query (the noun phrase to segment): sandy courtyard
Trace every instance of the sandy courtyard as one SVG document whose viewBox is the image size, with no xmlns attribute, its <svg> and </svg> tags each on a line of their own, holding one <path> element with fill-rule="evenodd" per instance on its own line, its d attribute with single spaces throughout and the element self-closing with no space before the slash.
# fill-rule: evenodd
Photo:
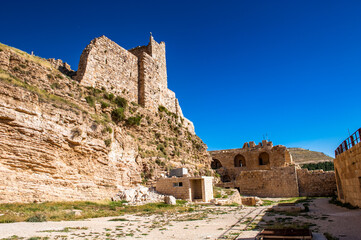
<svg viewBox="0 0 361 240">
<path fill-rule="evenodd" d="M 253 239 L 262 227 L 283 224 L 303 225 L 307 224 L 312 231 L 322 233 L 326 232 L 340 239 L 361 239 L 361 210 L 351 210 L 328 203 L 329 198 L 318 198 L 308 202 L 310 211 L 297 215 L 291 215 L 266 211 L 272 206 L 252 207 L 228 207 L 202 206 L 190 213 L 140 216 L 136 215 L 126 215 L 115 217 L 98 218 L 79 221 L 46 222 L 36 223 L 23 222 L 0 224 L 0 237 L 7 239 L 28 239 L 32 237 L 40 237 L 36 239 Z"/>
</svg>

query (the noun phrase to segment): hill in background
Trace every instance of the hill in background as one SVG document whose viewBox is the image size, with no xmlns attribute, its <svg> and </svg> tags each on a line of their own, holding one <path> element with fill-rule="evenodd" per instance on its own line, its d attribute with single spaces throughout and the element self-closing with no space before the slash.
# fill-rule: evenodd
<svg viewBox="0 0 361 240">
<path fill-rule="evenodd" d="M 303 165 L 301 164 L 314 163 L 324 162 L 333 161 L 333 158 L 321 152 L 306 150 L 308 149 L 298 148 L 288 148 L 289 151 L 293 158 L 293 161 L 298 164 Z"/>
</svg>

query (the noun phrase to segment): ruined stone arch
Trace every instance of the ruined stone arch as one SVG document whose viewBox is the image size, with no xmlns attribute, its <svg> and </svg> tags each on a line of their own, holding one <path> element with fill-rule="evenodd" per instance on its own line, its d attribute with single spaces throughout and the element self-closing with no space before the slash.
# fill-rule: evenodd
<svg viewBox="0 0 361 240">
<path fill-rule="evenodd" d="M 218 169 L 222 167 L 222 166 L 221 162 L 217 159 L 212 159 L 211 166 L 212 169 Z"/>
<path fill-rule="evenodd" d="M 267 152 L 263 152 L 259 154 L 259 165 L 268 165 L 270 163 L 269 160 L 269 154 Z"/>
<path fill-rule="evenodd" d="M 246 165 L 246 160 L 244 156 L 240 154 L 237 154 L 234 159 L 234 167 L 245 167 Z"/>
</svg>

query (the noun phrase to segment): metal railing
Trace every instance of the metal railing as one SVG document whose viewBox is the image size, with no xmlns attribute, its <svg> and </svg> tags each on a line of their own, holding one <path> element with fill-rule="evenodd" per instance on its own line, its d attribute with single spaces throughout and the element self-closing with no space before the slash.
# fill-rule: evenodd
<svg viewBox="0 0 361 240">
<path fill-rule="evenodd" d="M 354 146 L 358 143 L 361 142 L 361 129 L 360 127 L 357 131 L 352 134 L 344 141 L 343 141 L 335 151 L 335 156 L 336 156 L 346 151 Z"/>
</svg>

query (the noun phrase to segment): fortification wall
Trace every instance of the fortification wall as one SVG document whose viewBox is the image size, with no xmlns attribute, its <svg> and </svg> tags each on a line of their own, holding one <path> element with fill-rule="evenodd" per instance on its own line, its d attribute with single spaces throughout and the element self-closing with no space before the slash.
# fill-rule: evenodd
<svg viewBox="0 0 361 240">
<path fill-rule="evenodd" d="M 355 206 L 361 207 L 361 143 L 358 143 L 350 149 L 341 153 L 337 155 L 334 161 L 335 170 L 337 186 L 338 196 L 339 200 L 349 203 Z"/>
<path fill-rule="evenodd" d="M 299 192 L 298 187 L 296 170 L 295 166 L 290 166 L 281 168 L 269 170 L 264 170 L 242 171 L 236 178 L 234 185 L 239 188 L 241 195 L 253 196 L 266 197 L 295 197 L 299 196 Z"/>
<path fill-rule="evenodd" d="M 328 171 L 318 170 L 310 171 L 306 169 L 297 169 L 297 176 L 299 188 L 300 196 L 316 197 L 325 196 L 333 196 L 336 190 L 336 186 L 335 171 Z"/>
<path fill-rule="evenodd" d="M 140 91 L 139 100 L 139 104 L 154 111 L 156 111 L 158 108 L 160 100 L 161 92 L 160 86 L 158 81 L 155 80 L 159 78 L 157 71 L 153 71 L 155 70 L 157 65 L 153 58 L 144 51 L 139 58 L 139 85 Z"/>
<path fill-rule="evenodd" d="M 183 119 L 184 117 L 174 92 L 168 89 L 167 84 L 167 75 L 165 49 L 165 42 L 158 43 L 151 37 L 148 45 L 134 48 L 127 51 L 106 37 L 102 36 L 93 40 L 84 50 L 81 56 L 77 73 L 76 78 L 82 85 L 98 88 L 104 88 L 109 92 L 125 97 L 129 100 L 137 103 L 157 113 L 159 105 L 163 106 Z M 194 134 L 194 128 L 193 123 L 184 118 L 185 126 L 189 132 Z"/>
<path fill-rule="evenodd" d="M 156 62 L 157 64 L 157 72 L 159 76 L 158 83 L 159 81 L 160 87 L 163 91 L 164 90 L 168 89 L 167 82 L 167 77 L 166 58 L 165 43 L 163 42 L 157 43 L 152 36 L 151 38 L 150 36 L 150 41 L 149 45 L 151 56 Z"/>
<path fill-rule="evenodd" d="M 288 150 L 284 145 L 273 146 L 272 142 L 263 141 L 257 145 L 253 142 L 245 143 L 243 148 L 226 150 L 210 151 L 212 158 L 212 168 L 217 170 L 221 177 L 223 186 L 230 186 L 239 187 L 241 194 L 265 197 L 292 197 L 300 195 L 303 196 L 332 196 L 335 190 L 335 175 L 333 172 L 311 171 L 301 169 L 293 163 L 292 157 Z"/>
<path fill-rule="evenodd" d="M 219 161 L 224 169 L 226 169 L 231 178 L 233 179 L 237 176 L 243 171 L 258 170 L 267 170 L 275 168 L 287 166 L 292 163 L 292 158 L 289 153 L 286 147 L 281 145 L 273 146 L 272 142 L 262 141 L 264 142 L 257 145 L 256 146 L 254 142 L 246 143 L 243 148 L 236 149 L 213 151 L 209 151 L 214 161 Z M 265 161 L 261 166 L 260 161 L 261 154 L 268 156 L 268 161 Z"/>
<path fill-rule="evenodd" d="M 104 88 L 109 92 L 119 95 L 124 96 L 129 100 L 134 102 L 138 102 L 138 58 L 114 42 L 102 35 L 101 37 L 93 39 L 90 44 L 86 47 L 81 55 L 76 78 L 82 85 L 97 88 Z"/>
</svg>

